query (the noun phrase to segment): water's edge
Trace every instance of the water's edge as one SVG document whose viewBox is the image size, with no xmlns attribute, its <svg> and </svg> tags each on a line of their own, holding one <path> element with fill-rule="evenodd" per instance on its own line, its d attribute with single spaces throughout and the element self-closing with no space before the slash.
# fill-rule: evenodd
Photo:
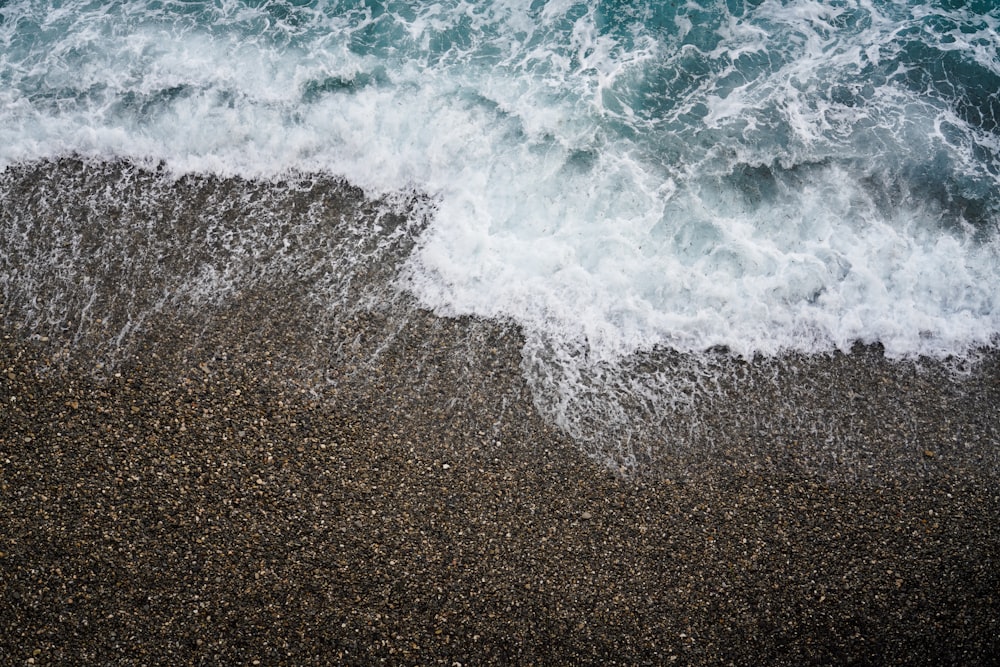
<svg viewBox="0 0 1000 667">
<path fill-rule="evenodd" d="M 0 174 L 0 197 L 9 204 L 0 213 L 0 309 L 6 334 L 38 348 L 50 372 L 69 364 L 107 379 L 152 356 L 171 359 L 180 379 L 204 364 L 254 350 L 263 341 L 282 341 L 272 362 L 289 383 L 308 391 L 427 403 L 445 420 L 457 410 L 501 415 L 498 423 L 482 425 L 483 439 L 493 442 L 533 410 L 566 433 L 591 457 L 624 473 L 679 478 L 710 468 L 794 468 L 805 474 L 841 479 L 884 477 L 944 465 L 987 471 L 1000 467 L 1000 354 L 990 349 L 963 363 L 887 360 L 877 346 L 857 346 L 850 354 L 800 355 L 742 360 L 720 350 L 697 355 L 660 351 L 637 354 L 616 365 L 584 362 L 569 370 L 544 357 L 544 346 L 529 344 L 514 324 L 471 318 L 441 318 L 428 311 L 398 287 L 397 275 L 427 221 L 416 194 L 374 202 L 343 181 L 315 175 L 298 175 L 270 183 L 204 176 L 175 177 L 129 164 L 66 159 L 22 165 Z M 466 392 L 428 397 L 427 388 L 445 374 Z"/>
</svg>

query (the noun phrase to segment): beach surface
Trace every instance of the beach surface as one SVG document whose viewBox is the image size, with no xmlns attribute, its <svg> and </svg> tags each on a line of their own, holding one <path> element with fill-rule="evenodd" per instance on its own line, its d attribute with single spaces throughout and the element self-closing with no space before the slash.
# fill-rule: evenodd
<svg viewBox="0 0 1000 667">
<path fill-rule="evenodd" d="M 32 245 L 6 241 L 6 262 L 22 262 L 31 287 L 59 318 L 32 317 L 27 288 L 7 288 L 0 344 L 0 649 L 7 663 L 40 665 L 375 664 L 989 665 L 1000 655 L 1000 366 L 995 352 L 985 351 L 968 373 L 884 358 L 876 345 L 797 361 L 745 361 L 747 380 L 703 409 L 706 425 L 691 442 L 665 443 L 650 460 L 622 469 L 543 419 L 524 375 L 521 332 L 511 324 L 437 316 L 402 298 L 384 309 L 365 290 L 388 265 L 380 260 L 358 267 L 351 285 L 369 305 L 334 318 L 321 309 L 304 273 L 256 258 L 261 275 L 211 302 L 156 301 L 168 283 L 204 257 L 171 255 L 167 233 L 146 274 L 138 252 L 127 269 L 78 268 L 97 284 L 89 302 L 44 271 L 73 276 L 68 263 L 49 269 L 28 262 Z M 124 202 L 120 229 L 106 210 L 91 211 L 94 248 L 108 247 L 148 211 Z M 181 182 L 177 202 L 226 191 L 226 183 Z M 29 173 L 11 187 L 29 203 L 40 176 Z M 71 178 L 79 164 L 40 170 Z M 181 245 L 201 235 L 175 226 Z M 123 327 L 141 309 L 142 325 Z"/>
</svg>

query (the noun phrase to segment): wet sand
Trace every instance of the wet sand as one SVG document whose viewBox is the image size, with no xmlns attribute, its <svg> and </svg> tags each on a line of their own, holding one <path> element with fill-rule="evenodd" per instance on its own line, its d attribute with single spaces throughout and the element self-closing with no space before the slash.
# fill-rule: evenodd
<svg viewBox="0 0 1000 667">
<path fill-rule="evenodd" d="M 369 369 L 363 382 L 305 383 L 306 372 L 285 357 L 296 341 L 259 335 L 235 346 L 232 328 L 215 341 L 204 328 L 189 342 L 183 329 L 104 374 L 72 363 L 52 364 L 50 343 L 5 334 L 0 357 L 1 552 L 0 652 L 17 664 L 371 664 L 382 659 L 391 664 L 991 664 L 1000 653 L 1000 538 L 997 475 L 989 465 L 974 469 L 967 457 L 926 450 L 912 468 L 845 481 L 803 474 L 793 452 L 764 466 L 702 465 L 684 475 L 623 477 L 593 462 L 536 416 L 516 365 L 517 335 L 501 330 L 475 363 L 476 381 L 469 387 L 469 360 L 453 350 L 483 324 L 425 316 L 420 346 L 399 345 L 382 367 Z M 424 367 L 421 386 L 398 380 L 397 367 Z"/>
<path fill-rule="evenodd" d="M 705 422 L 694 441 L 683 443 L 666 430 L 656 457 L 624 471 L 585 454 L 617 449 L 614 439 L 580 446 L 540 417 L 522 368 L 522 334 L 507 324 L 435 317 L 402 299 L 387 305 L 376 298 L 398 248 L 380 253 L 350 235 L 351 203 L 301 192 L 267 207 L 215 211 L 239 184 L 193 180 L 167 189 L 155 206 L 129 192 L 153 186 L 113 165 L 90 170 L 72 162 L 25 172 L 5 191 L 30 210 L 22 219 L 6 208 L 0 277 L 9 276 L 0 325 L 0 657 L 12 665 L 367 664 L 990 665 L 1000 656 L 1000 358 L 992 351 L 964 378 L 883 358 L 876 346 L 818 358 L 748 362 L 738 381 L 690 416 Z M 248 263 L 226 260 L 235 286 L 220 299 L 199 300 L 182 289 L 203 275 L 205 263 L 228 252 Z M 237 232 L 260 219 L 263 232 L 294 241 L 296 264 L 280 253 L 244 253 Z M 164 200 L 214 214 L 223 227 L 181 210 L 157 238 L 127 232 L 165 207 Z M 348 278 L 330 284 L 319 268 L 342 248 L 366 250 Z M 33 225 L 58 210 L 57 224 L 80 233 L 76 247 Z M 330 294 L 367 307 L 331 313 L 323 305 Z M 310 227 L 294 217 L 319 203 L 330 208 Z"/>
</svg>

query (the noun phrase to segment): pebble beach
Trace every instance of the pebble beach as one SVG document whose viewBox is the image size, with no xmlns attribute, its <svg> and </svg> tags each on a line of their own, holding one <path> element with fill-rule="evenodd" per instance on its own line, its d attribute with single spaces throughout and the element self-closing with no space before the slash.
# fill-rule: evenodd
<svg viewBox="0 0 1000 667">
<path fill-rule="evenodd" d="M 207 306 L 157 308 L 116 347 L 107 331 L 126 301 L 105 296 L 108 319 L 82 318 L 71 297 L 62 297 L 68 314 L 53 327 L 24 325 L 25 298 L 8 288 L 0 346 L 0 656 L 10 665 L 640 664 L 719 665 L 990 665 L 1000 656 L 1000 409 L 1000 362 L 987 350 L 967 375 L 883 359 L 876 345 L 798 362 L 799 371 L 716 409 L 711 443 L 671 449 L 646 465 L 625 471 L 594 457 L 539 414 L 522 372 L 521 333 L 511 324 L 437 316 L 411 304 L 402 315 L 371 308 L 326 327 L 307 288 L 281 274 L 269 278 Z M 819 415 L 842 435 L 834 458 L 800 415 Z M 738 414 L 764 414 L 767 427 L 748 431 Z M 749 372 L 775 376 L 768 361 L 749 361 Z M 130 306 L 147 297 L 132 288 Z"/>
</svg>

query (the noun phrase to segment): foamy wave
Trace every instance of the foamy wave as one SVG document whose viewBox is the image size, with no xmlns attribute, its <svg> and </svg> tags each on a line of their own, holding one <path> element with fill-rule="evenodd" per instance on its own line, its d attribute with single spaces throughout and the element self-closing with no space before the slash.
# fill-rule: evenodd
<svg viewBox="0 0 1000 667">
<path fill-rule="evenodd" d="M 514 319 L 529 332 L 593 359 L 610 360 L 662 346 L 691 352 L 721 345 L 743 355 L 847 349 L 854 341 L 881 342 L 890 356 L 948 356 L 988 342 L 1000 331 L 997 207 L 999 164 L 997 10 L 945 10 L 888 3 L 765 2 L 739 11 L 651 2 L 610 13 L 598 2 L 533 3 L 511 0 L 474 6 L 459 2 L 388 4 L 383 11 L 341 7 L 159 5 L 155 11 L 136 4 L 99 13 L 82 5 L 9 4 L 0 10 L 0 165 L 65 154 L 162 162 L 177 173 L 206 172 L 268 178 L 292 170 L 340 174 L 374 194 L 417 189 L 436 201 L 436 216 L 407 265 L 403 285 L 440 312 Z"/>
</svg>

